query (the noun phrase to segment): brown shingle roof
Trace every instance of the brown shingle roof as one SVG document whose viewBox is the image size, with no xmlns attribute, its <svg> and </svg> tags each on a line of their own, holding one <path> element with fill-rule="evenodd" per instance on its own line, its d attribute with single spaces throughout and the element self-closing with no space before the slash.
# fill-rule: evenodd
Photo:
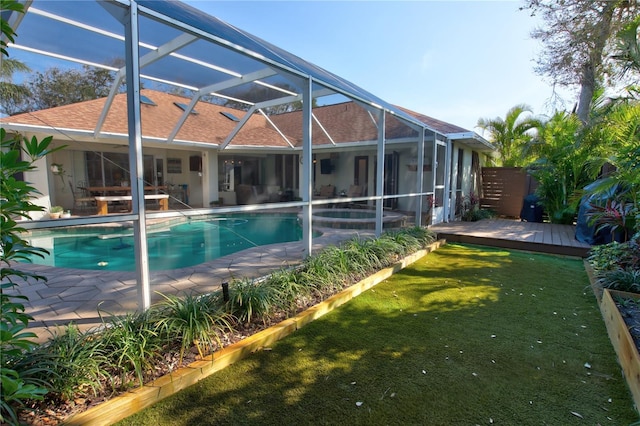
<svg viewBox="0 0 640 426">
<path fill-rule="evenodd" d="M 81 130 L 93 131 L 107 99 L 102 98 L 3 118 L 0 122 Z M 175 138 L 181 140 L 219 144 L 231 133 L 237 123 L 224 116 L 220 112 L 230 112 L 241 119 L 245 112 L 200 101 L 194 108 L 199 114 L 190 114 Z M 162 92 L 147 89 L 140 92 L 152 100 L 157 106 L 141 104 L 141 121 L 143 137 L 167 139 L 184 111 L 173 102 L 186 103 L 190 102 L 186 98 Z M 263 116 L 255 113 L 233 140 L 232 145 L 272 146 L 288 146 L 281 136 L 275 132 Z M 117 94 L 101 130 L 105 133 L 127 134 L 127 119 L 126 94 Z"/>
<path fill-rule="evenodd" d="M 469 133 L 470 131 L 461 127 L 434 118 L 402 107 L 396 105 L 396 107 L 417 119 L 432 129 L 437 131 L 445 135 L 455 133 Z"/>
<path fill-rule="evenodd" d="M 370 114 L 354 101 L 314 108 L 313 113 L 336 144 L 377 140 L 377 128 Z M 0 122 L 81 130 L 93 131 L 107 99 L 102 98 L 64 106 L 2 118 Z M 221 144 L 235 127 L 237 123 L 220 113 L 228 112 L 241 119 L 246 112 L 205 102 L 199 102 L 194 109 L 199 114 L 190 114 L 175 139 L 188 141 Z M 145 89 L 140 93 L 152 100 L 157 106 L 141 104 L 142 129 L 143 137 L 167 139 L 184 111 L 173 103 L 188 103 L 189 99 L 176 95 Z M 290 146 L 262 115 L 254 114 L 231 142 L 231 146 L 284 147 Z M 117 94 L 114 99 L 112 106 L 101 130 L 104 133 L 127 134 L 126 94 Z M 294 146 L 302 146 L 302 110 L 269 117 Z M 444 134 L 470 132 L 460 127 L 404 108 L 397 107 L 431 128 Z M 386 139 L 396 139 L 416 136 L 416 132 L 391 115 L 387 115 Z M 314 145 L 324 145 L 332 143 L 314 119 L 313 134 Z"/>
</svg>

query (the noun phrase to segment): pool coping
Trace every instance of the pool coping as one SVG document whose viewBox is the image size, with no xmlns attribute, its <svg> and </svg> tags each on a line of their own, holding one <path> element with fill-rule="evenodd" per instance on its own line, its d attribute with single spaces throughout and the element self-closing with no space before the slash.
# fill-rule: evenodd
<svg viewBox="0 0 640 426">
<path fill-rule="evenodd" d="M 88 425 L 96 426 L 112 424 L 146 408 L 151 405 L 174 394 L 223 369 L 237 361 L 241 360 L 291 334 L 354 298 L 363 292 L 371 288 L 445 244 L 447 240 L 438 240 L 424 249 L 406 257 L 393 265 L 377 272 L 293 317 L 285 320 L 212 354 L 129 392 L 125 393 L 71 417 L 64 422 L 65 426 Z"/>
</svg>

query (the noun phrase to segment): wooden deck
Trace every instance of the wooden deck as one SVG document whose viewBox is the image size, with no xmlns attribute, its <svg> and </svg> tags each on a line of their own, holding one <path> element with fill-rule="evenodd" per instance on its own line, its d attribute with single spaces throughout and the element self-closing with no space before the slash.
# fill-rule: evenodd
<svg viewBox="0 0 640 426">
<path fill-rule="evenodd" d="M 490 219 L 476 222 L 458 222 L 444 223 L 431 226 L 430 229 L 437 233 L 439 238 L 444 238 L 448 241 L 482 245 L 563 255 L 582 257 L 586 257 L 591 246 L 575 239 L 575 225 L 561 225 L 546 223 L 523 222 L 515 220 L 501 219 Z"/>
</svg>

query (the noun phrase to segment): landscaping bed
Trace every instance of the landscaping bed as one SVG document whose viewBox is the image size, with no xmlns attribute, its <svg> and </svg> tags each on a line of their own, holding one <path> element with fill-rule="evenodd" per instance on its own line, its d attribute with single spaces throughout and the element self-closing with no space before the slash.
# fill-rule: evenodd
<svg viewBox="0 0 640 426">
<path fill-rule="evenodd" d="M 353 286 L 365 276 L 381 277 L 405 266 L 407 259 L 413 259 L 431 249 L 434 235 L 426 229 L 414 228 L 387 233 L 375 240 L 352 239 L 338 247 L 330 247 L 309 258 L 299 268 L 278 271 L 260 280 L 238 279 L 230 283 L 228 296 L 221 291 L 210 295 L 165 296 L 167 300 L 143 314 L 108 319 L 100 330 L 82 333 L 72 326 L 66 328 L 48 342 L 12 362 L 11 366 L 20 372 L 43 368 L 47 375 L 37 380 L 52 388 L 44 401 L 33 401 L 20 412 L 20 421 L 32 425 L 69 424 L 105 424 L 118 420 L 106 414 L 113 407 L 120 416 L 129 414 L 188 385 L 271 342 L 274 337 L 280 338 L 353 297 L 373 282 L 369 278 Z M 99 411 L 95 418 L 87 420 L 85 411 L 91 409 Z M 131 399 L 123 404 L 130 409 L 123 411 L 122 400 Z M 141 383 L 153 383 L 149 386 L 140 387 Z M 124 398 L 116 396 L 126 391 Z M 347 287 L 347 293 L 339 293 Z"/>
</svg>

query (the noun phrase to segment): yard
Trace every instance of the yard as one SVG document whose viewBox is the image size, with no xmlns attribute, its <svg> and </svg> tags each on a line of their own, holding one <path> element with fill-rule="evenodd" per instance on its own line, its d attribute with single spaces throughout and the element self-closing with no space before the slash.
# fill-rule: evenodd
<svg viewBox="0 0 640 426">
<path fill-rule="evenodd" d="M 345 305 L 279 342 L 120 423 L 124 425 L 257 424 L 464 424 L 628 424 L 638 419 L 581 261 L 576 259 L 472 246 L 446 245 Z"/>
</svg>

